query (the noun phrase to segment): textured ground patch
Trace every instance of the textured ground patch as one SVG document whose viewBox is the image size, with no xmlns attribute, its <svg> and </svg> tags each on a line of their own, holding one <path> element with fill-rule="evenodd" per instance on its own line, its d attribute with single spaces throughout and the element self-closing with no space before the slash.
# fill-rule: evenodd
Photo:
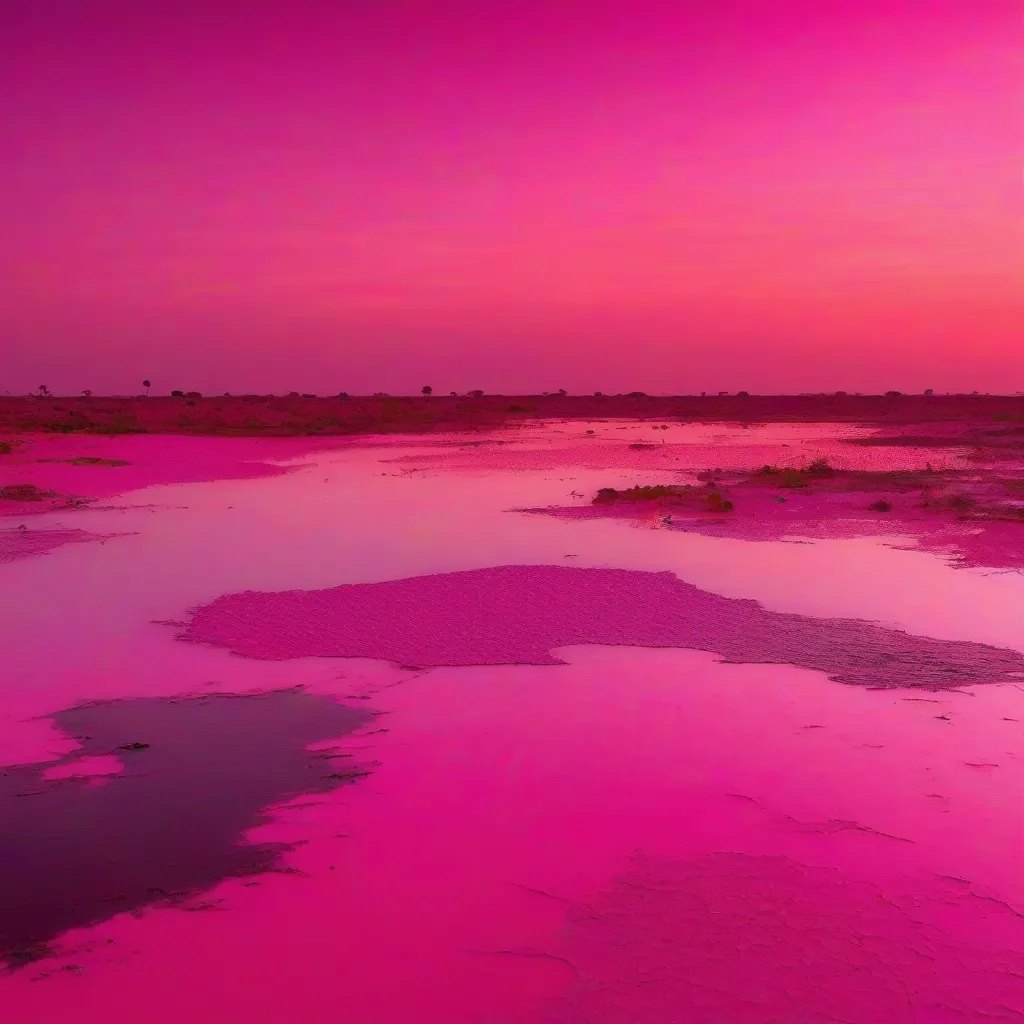
<svg viewBox="0 0 1024 1024">
<path fill-rule="evenodd" d="M 223 596 L 196 610 L 179 639 L 218 645 L 252 658 L 283 659 L 312 656 L 373 658 L 411 665 L 561 664 L 551 651 L 563 646 L 596 645 L 686 648 L 713 652 L 731 662 L 790 664 L 824 672 L 835 681 L 880 687 L 912 686 L 939 689 L 976 683 L 1007 681 L 1024 672 L 1024 654 L 978 643 L 933 640 L 853 619 L 824 619 L 766 610 L 756 601 L 723 597 L 703 591 L 668 572 L 541 566 L 504 566 L 369 584 L 346 585 L 321 591 L 247 592 Z"/>
<path fill-rule="evenodd" d="M 573 966 L 577 980 L 543 1019 L 548 1024 L 632 1024 L 638 1020 L 668 1024 L 880 1022 L 891 1024 L 967 1021 L 1024 1022 L 1024 955 L 1001 940 L 1020 927 L 1019 914 L 1006 905 L 965 896 L 965 880 L 937 878 L 927 891 L 906 895 L 845 878 L 835 869 L 808 866 L 786 857 L 722 853 L 676 862 L 640 854 L 610 888 L 586 903 L 570 905 L 566 930 L 559 945 L 547 953 Z"/>
</svg>

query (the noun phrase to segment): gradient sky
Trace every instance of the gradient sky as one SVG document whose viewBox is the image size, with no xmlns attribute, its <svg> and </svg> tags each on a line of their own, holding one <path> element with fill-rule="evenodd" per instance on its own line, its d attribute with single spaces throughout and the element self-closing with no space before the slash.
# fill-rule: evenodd
<svg viewBox="0 0 1024 1024">
<path fill-rule="evenodd" d="M 1009 392 L 1024 389 L 1024 4 L 1019 0 L 425 0 L 4 0 L 0 10 L 0 390 L 135 393 L 143 376 L 166 390 L 411 392 L 428 382 L 437 390 L 687 392 L 923 389 Z"/>
</svg>

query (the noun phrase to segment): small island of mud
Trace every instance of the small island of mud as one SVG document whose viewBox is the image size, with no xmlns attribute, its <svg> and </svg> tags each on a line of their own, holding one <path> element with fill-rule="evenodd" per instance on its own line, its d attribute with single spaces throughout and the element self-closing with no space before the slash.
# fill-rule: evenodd
<svg viewBox="0 0 1024 1024">
<path fill-rule="evenodd" d="M 665 528 L 747 540 L 778 540 L 788 537 L 833 538 L 872 536 L 914 537 L 918 547 L 946 552 L 957 566 L 1024 569 L 1024 469 L 993 472 L 926 468 L 922 470 L 872 471 L 835 468 L 822 458 L 802 468 L 783 468 L 767 465 L 758 470 L 738 473 L 717 470 L 698 473 L 696 484 L 661 484 L 599 489 L 588 506 L 523 509 L 518 511 L 576 519 L 615 517 Z"/>
<path fill-rule="evenodd" d="M 422 666 L 561 665 L 553 650 L 574 645 L 673 647 L 714 652 L 728 662 L 789 664 L 819 671 L 840 682 L 882 688 L 912 687 L 939 690 L 974 684 L 1010 681 L 1024 675 L 1024 654 L 983 644 L 928 639 L 860 620 L 820 618 L 770 611 L 754 600 L 727 598 L 698 589 L 669 572 L 539 565 L 510 565 L 314 591 L 248 592 L 226 595 L 196 610 L 178 639 L 221 646 L 247 657 L 275 660 L 305 657 L 369 658 Z"/>
</svg>

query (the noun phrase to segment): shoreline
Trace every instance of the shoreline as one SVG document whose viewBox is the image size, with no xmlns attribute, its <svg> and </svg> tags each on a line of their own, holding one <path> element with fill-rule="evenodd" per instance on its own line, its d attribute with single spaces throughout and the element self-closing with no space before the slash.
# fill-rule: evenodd
<svg viewBox="0 0 1024 1024">
<path fill-rule="evenodd" d="M 88 434 L 133 434 L 144 433 L 254 437 L 337 436 L 345 437 L 401 433 L 422 434 L 480 430 L 560 419 L 667 419 L 679 422 L 734 423 L 799 422 L 844 423 L 881 427 L 947 423 L 968 425 L 997 424 L 1024 432 L 1024 397 L 983 395 L 809 395 L 653 396 L 637 395 L 552 395 L 312 397 L 284 396 L 83 397 L 0 396 L 0 438 L 23 433 Z M 932 438 L 937 444 L 945 440 L 942 432 Z"/>
</svg>

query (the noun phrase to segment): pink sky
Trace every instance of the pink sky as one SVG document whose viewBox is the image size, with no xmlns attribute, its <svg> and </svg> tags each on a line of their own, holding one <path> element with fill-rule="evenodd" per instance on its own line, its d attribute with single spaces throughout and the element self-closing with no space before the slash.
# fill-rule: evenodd
<svg viewBox="0 0 1024 1024">
<path fill-rule="evenodd" d="M 224 0 L 8 0 L 0 6 L 0 90 L 6 98 L 0 138 L 0 391 L 135 392 L 144 376 L 166 390 L 411 392 L 428 382 L 437 390 L 682 392 L 924 389 L 1008 392 L 1024 389 L 1024 246 L 1021 185 L 1024 18 L 1019 0 L 738 0 L 522 1 Z"/>
</svg>

